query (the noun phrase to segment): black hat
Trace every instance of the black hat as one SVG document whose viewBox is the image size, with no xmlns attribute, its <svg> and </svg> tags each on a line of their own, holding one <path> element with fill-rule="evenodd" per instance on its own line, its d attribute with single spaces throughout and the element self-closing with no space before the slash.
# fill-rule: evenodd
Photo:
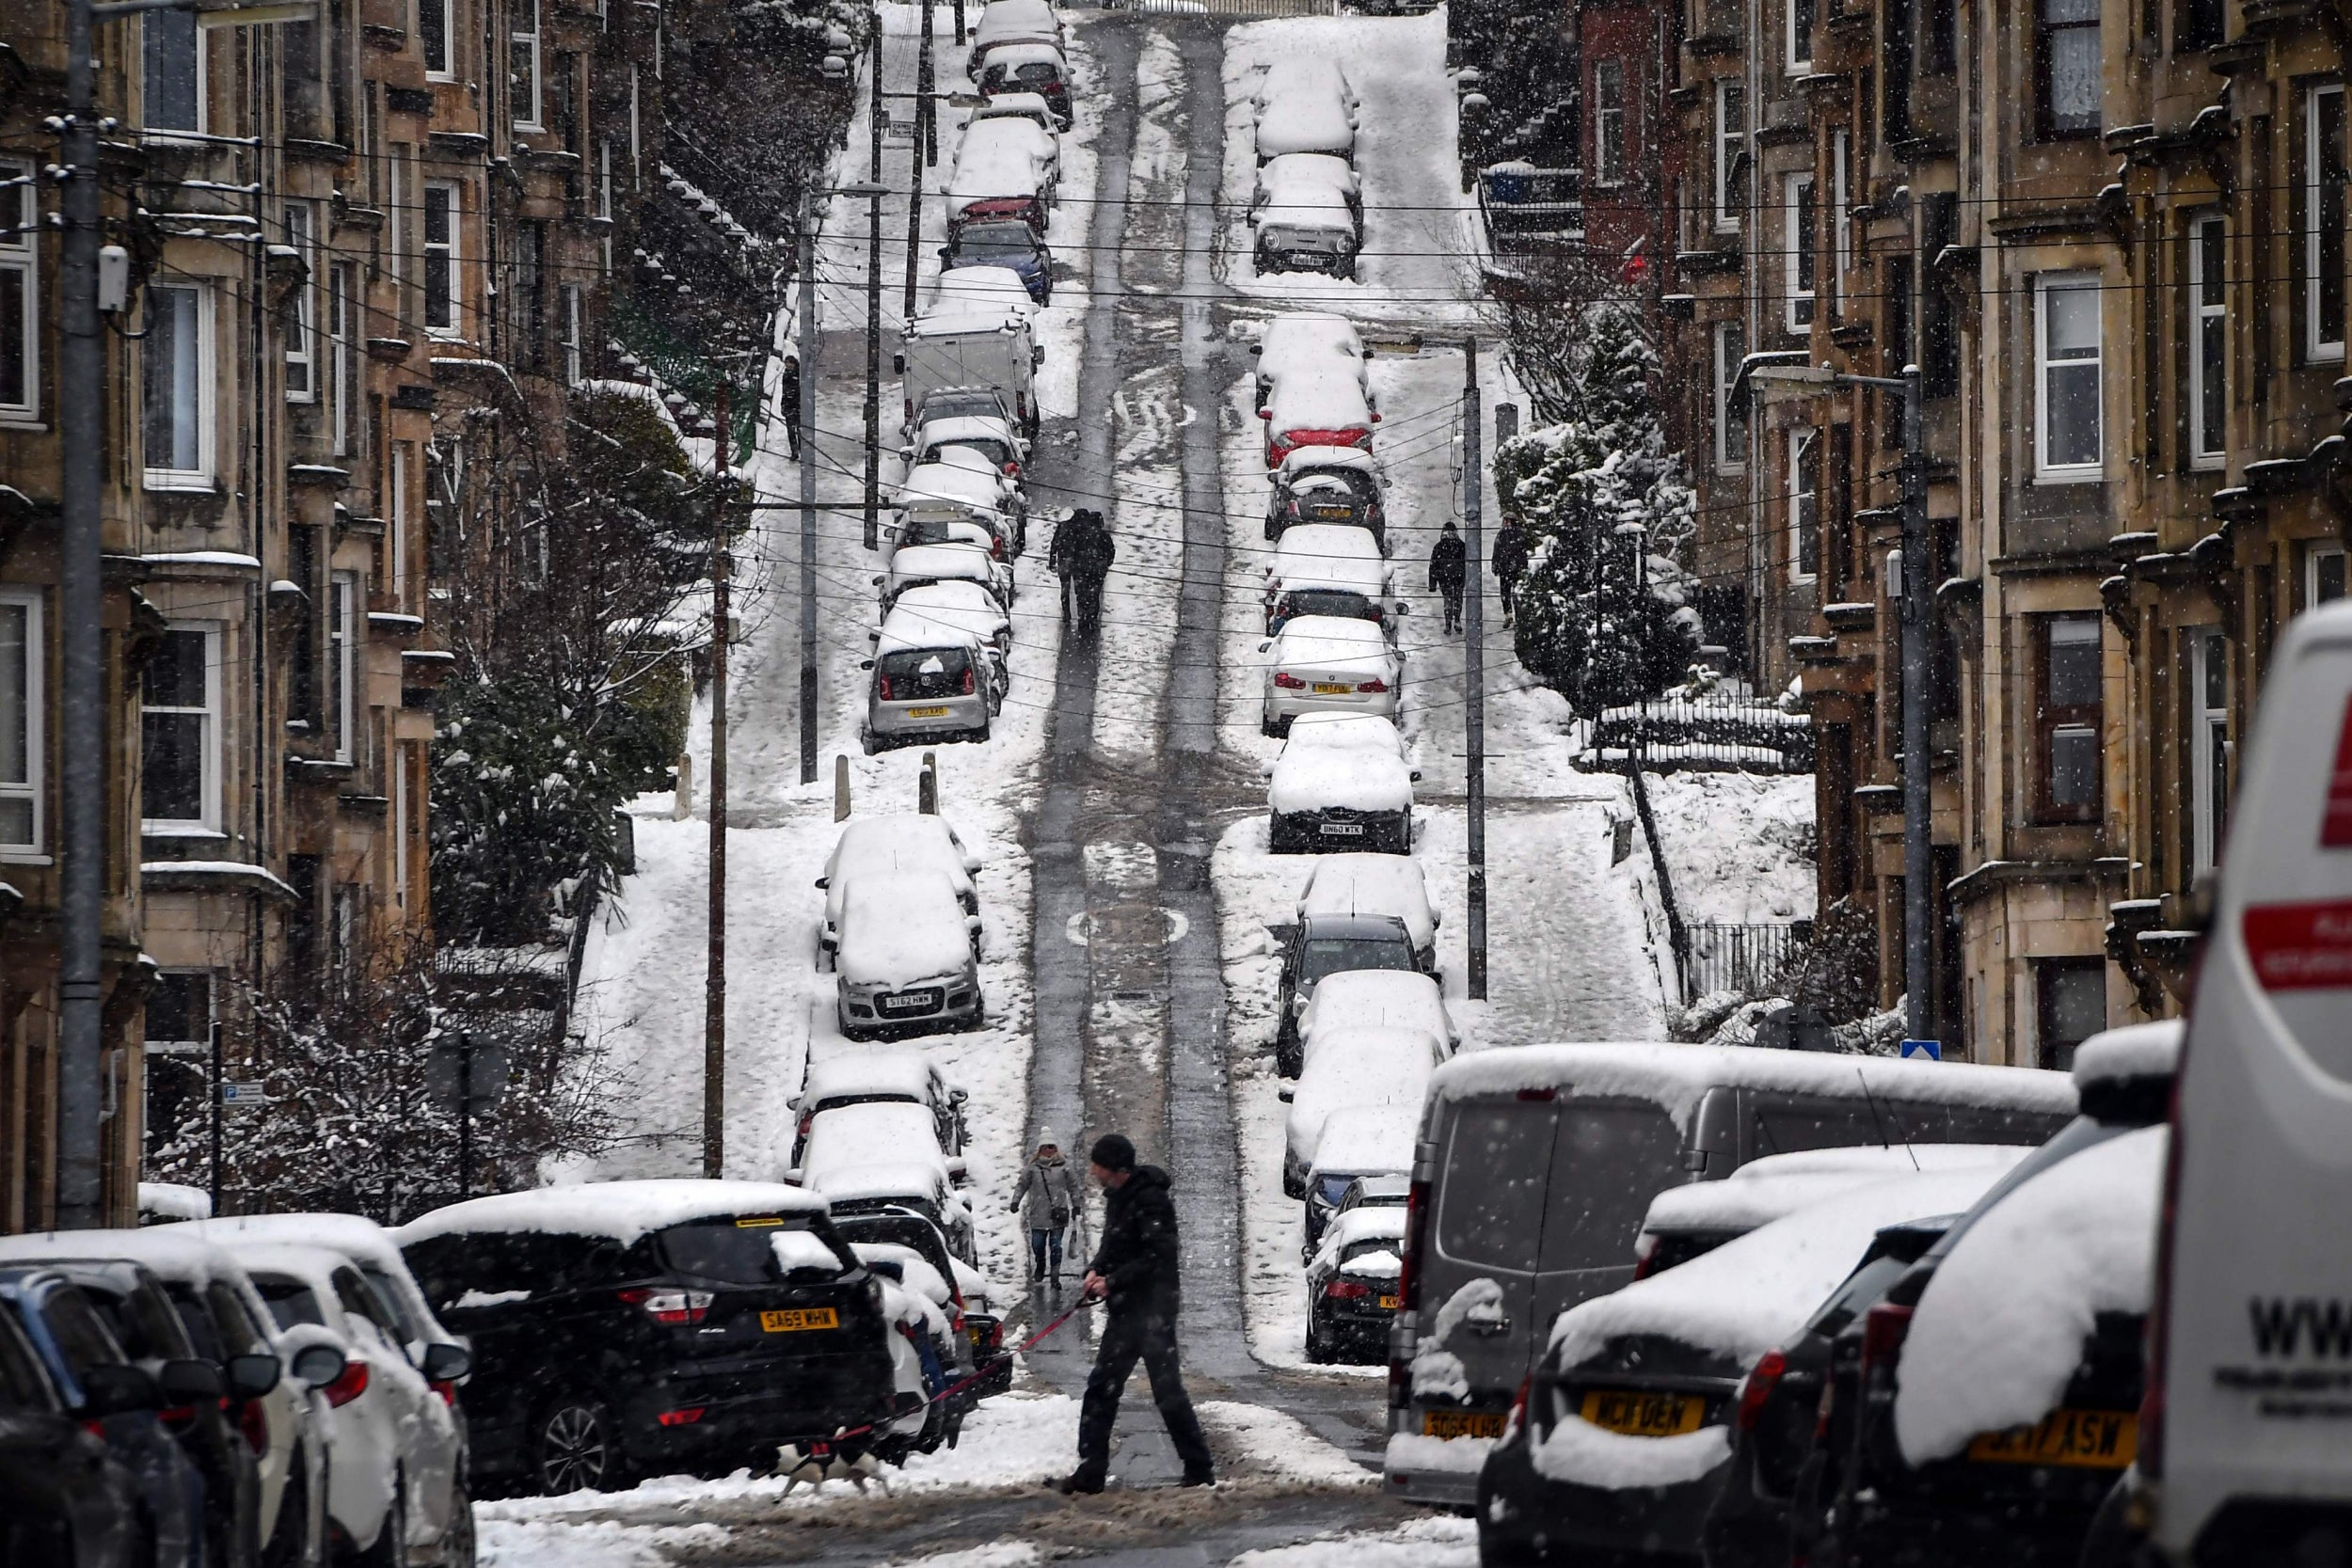
<svg viewBox="0 0 2352 1568">
<path fill-rule="evenodd" d="M 1123 1135 L 1115 1132 L 1105 1134 L 1094 1142 L 1089 1154 L 1090 1162 L 1113 1172 L 1132 1170 L 1136 1164 L 1136 1150 L 1132 1141 Z"/>
</svg>

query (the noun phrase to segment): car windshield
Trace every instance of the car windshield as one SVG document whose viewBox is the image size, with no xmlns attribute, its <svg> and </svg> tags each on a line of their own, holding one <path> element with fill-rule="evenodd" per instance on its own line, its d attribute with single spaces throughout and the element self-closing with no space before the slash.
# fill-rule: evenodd
<svg viewBox="0 0 2352 1568">
<path fill-rule="evenodd" d="M 1002 441 L 985 437 L 961 436 L 952 441 L 932 447 L 923 456 L 924 463 L 938 463 L 944 461 L 946 453 L 955 448 L 968 449 L 984 456 L 993 464 L 1000 467 L 1010 460 L 1011 453 Z"/>
<path fill-rule="evenodd" d="M 660 1232 L 655 1240 L 662 1261 L 671 1271 L 703 1279 L 747 1285 L 782 1283 L 787 1275 L 774 1242 L 779 1233 L 814 1234 L 806 1215 L 721 1217 L 673 1227 Z M 815 1266 L 813 1261 L 794 1264 L 794 1269 Z M 855 1266 L 848 1260 L 840 1260 L 843 1268 Z M 807 1250 L 802 1243 L 795 1252 Z"/>
<path fill-rule="evenodd" d="M 961 694 L 969 691 L 969 657 L 961 648 L 907 650 L 885 655 L 878 663 L 882 697 L 887 701 L 917 700 Z"/>
<path fill-rule="evenodd" d="M 1354 1179 L 1346 1174 L 1323 1176 L 1317 1183 L 1318 1195 L 1324 1202 L 1337 1206 Z"/>
<path fill-rule="evenodd" d="M 1314 938 L 1305 942 L 1301 966 L 1303 977 L 1311 982 L 1337 973 L 1355 970 L 1413 971 L 1415 966 L 1410 940 L 1401 935 L 1393 938 Z"/>
<path fill-rule="evenodd" d="M 969 227 L 962 231 L 956 244 L 957 256 L 961 260 L 994 262 L 1026 261 L 1035 258 L 1037 248 L 1034 237 L 1025 224 L 991 223 Z"/>
<path fill-rule="evenodd" d="M 1279 611 L 1284 618 L 1304 615 L 1327 616 L 1377 621 L 1380 617 L 1378 609 L 1362 594 L 1343 590 L 1311 589 L 1285 594 Z"/>
<path fill-rule="evenodd" d="M 1056 67 L 1046 62 L 1032 62 L 1018 66 L 1012 72 L 1012 80 L 1033 89 L 1058 82 L 1058 73 Z"/>
<path fill-rule="evenodd" d="M 1309 470 L 1293 483 L 1294 499 L 1302 507 L 1346 504 L 1349 500 L 1366 504 L 1374 499 L 1374 483 L 1369 475 L 1350 469 L 1327 468 Z M 1303 483 L 1311 475 L 1317 483 L 1311 487 Z M 1334 481 L 1345 493 L 1338 493 L 1330 483 Z"/>
<path fill-rule="evenodd" d="M 958 542 L 963 537 L 956 532 L 958 518 L 935 517 L 912 517 L 905 522 L 898 542 L 902 546 L 920 545 L 946 544 Z"/>
<path fill-rule="evenodd" d="M 925 420 L 972 417 L 977 418 L 1002 417 L 1004 411 L 1000 401 L 993 393 L 966 390 L 934 392 L 925 401 L 922 412 Z"/>
</svg>

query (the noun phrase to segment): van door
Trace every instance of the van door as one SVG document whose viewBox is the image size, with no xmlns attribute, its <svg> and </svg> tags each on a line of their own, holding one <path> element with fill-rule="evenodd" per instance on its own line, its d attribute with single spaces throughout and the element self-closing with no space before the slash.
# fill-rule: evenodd
<svg viewBox="0 0 2352 1568">
<path fill-rule="evenodd" d="M 1416 1388 L 1414 1404 L 1457 1402 L 1497 1412 L 1506 1407 L 1525 1374 L 1534 1282 L 1540 1257 L 1558 1110 L 1549 1091 L 1521 1098 L 1467 1100 L 1451 1105 L 1450 1122 L 1438 1138 L 1441 1148 L 1417 1313 L 1421 1356 L 1435 1349 L 1458 1357 L 1465 1384 L 1453 1402 L 1430 1397 L 1435 1390 Z M 1488 1292 L 1472 1289 L 1486 1280 L 1500 1295 L 1473 1317 L 1445 1310 L 1458 1295 L 1467 1303 Z"/>
<path fill-rule="evenodd" d="M 1691 1180 L 1683 1168 L 1681 1132 L 1661 1107 L 1651 1101 L 1573 1099 L 1562 1101 L 1555 1134 L 1537 1276 L 1533 1289 L 1534 1315 L 1522 1338 L 1527 1372 L 1542 1358 L 1552 1323 L 1563 1310 L 1629 1284 L 1635 1270 L 1634 1244 L 1650 1202 L 1659 1193 Z"/>
</svg>

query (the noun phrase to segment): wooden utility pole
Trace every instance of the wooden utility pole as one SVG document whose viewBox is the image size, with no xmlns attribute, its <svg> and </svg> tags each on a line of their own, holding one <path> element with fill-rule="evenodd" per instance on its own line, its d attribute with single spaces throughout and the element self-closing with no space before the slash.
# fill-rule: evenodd
<svg viewBox="0 0 2352 1568">
<path fill-rule="evenodd" d="M 708 938 L 706 993 L 703 1175 L 713 1180 L 723 1176 L 724 1149 L 725 975 L 725 858 L 727 821 L 727 678 L 730 556 L 727 538 L 729 501 L 727 482 L 732 442 L 727 384 L 723 373 L 717 379 L 711 571 L 711 754 L 708 791 Z"/>
</svg>

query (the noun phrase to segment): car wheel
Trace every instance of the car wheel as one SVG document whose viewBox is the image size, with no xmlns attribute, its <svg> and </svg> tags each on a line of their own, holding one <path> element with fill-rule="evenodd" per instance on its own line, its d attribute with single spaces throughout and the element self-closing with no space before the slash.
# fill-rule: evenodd
<svg viewBox="0 0 2352 1568">
<path fill-rule="evenodd" d="M 617 1484 L 624 1467 L 615 1427 L 607 1407 L 593 1399 L 567 1395 L 558 1399 L 542 1412 L 532 1433 L 532 1467 L 542 1496 L 559 1496 L 581 1490 L 607 1490 Z"/>
</svg>

